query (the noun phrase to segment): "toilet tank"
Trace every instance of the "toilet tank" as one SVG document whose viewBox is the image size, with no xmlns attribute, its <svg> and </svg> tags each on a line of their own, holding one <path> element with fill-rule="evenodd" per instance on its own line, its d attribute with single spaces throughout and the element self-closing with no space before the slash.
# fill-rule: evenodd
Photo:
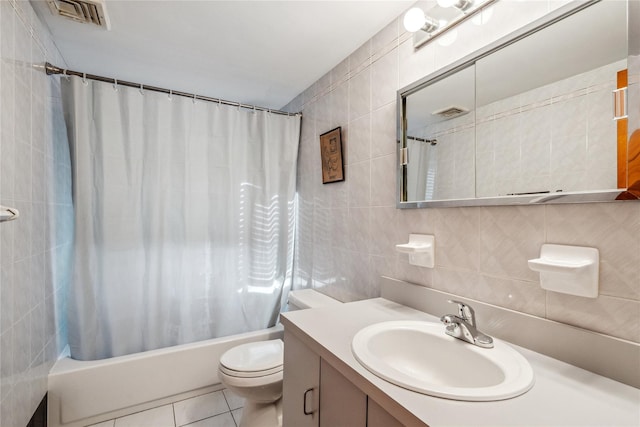
<svg viewBox="0 0 640 427">
<path fill-rule="evenodd" d="M 299 289 L 301 290 L 290 291 L 288 297 L 288 311 L 300 310 L 302 309 L 323 307 L 333 305 L 342 304 L 341 302 L 312 289 Z"/>
</svg>

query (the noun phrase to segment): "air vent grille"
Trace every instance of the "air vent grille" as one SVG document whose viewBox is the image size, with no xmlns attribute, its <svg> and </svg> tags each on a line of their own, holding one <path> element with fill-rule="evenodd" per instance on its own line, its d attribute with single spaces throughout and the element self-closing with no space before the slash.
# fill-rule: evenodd
<svg viewBox="0 0 640 427">
<path fill-rule="evenodd" d="M 91 23 L 102 27 L 108 30 L 110 26 L 105 6 L 102 0 L 48 0 L 49 7 L 54 14 L 83 23 Z"/>
<path fill-rule="evenodd" d="M 440 110 L 434 111 L 431 115 L 436 115 L 448 119 L 463 115 L 469 112 L 469 110 L 462 107 L 452 106 Z"/>
</svg>

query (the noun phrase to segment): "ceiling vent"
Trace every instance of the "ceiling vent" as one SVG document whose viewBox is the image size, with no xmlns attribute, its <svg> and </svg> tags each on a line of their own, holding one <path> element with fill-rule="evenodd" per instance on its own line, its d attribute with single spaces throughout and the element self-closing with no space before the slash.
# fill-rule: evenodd
<svg viewBox="0 0 640 427">
<path fill-rule="evenodd" d="M 89 23 L 97 25 L 107 30 L 111 29 L 105 5 L 103 0 L 47 0 L 52 13 L 81 23 Z"/>
<path fill-rule="evenodd" d="M 452 106 L 439 110 L 435 111 L 431 114 L 434 115 L 439 116 L 445 119 L 449 119 L 463 115 L 469 112 L 469 110 L 462 107 Z"/>
</svg>

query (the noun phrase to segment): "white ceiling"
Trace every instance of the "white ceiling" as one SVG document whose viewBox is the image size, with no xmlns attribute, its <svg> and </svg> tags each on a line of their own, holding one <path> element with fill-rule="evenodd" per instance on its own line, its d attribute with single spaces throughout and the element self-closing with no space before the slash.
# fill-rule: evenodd
<svg viewBox="0 0 640 427">
<path fill-rule="evenodd" d="M 135 82 L 272 108 L 280 108 L 321 77 L 410 6 L 415 0 L 371 1 L 311 1 L 299 0 L 277 1 L 221 1 L 215 0 L 199 1 L 105 0 L 112 30 L 107 31 L 90 24 L 81 24 L 52 15 L 45 1 L 31 0 L 37 13 L 50 29 L 57 45 L 69 69 Z"/>
</svg>

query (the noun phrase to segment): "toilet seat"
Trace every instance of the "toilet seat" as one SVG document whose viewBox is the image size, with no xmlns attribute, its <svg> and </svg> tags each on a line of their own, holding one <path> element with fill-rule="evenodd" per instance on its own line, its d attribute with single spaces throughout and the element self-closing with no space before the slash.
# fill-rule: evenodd
<svg viewBox="0 0 640 427">
<path fill-rule="evenodd" d="M 275 340 L 253 342 L 240 345 L 233 348 L 224 353 L 220 359 L 220 363 L 219 367 L 220 371 L 227 375 L 240 378 L 255 378 L 268 376 L 282 372 L 283 368 L 283 342 L 280 338 Z"/>
<path fill-rule="evenodd" d="M 267 375 L 254 377 L 242 377 L 231 375 L 227 375 L 224 371 L 219 371 L 219 375 L 224 379 L 224 383 L 229 387 L 250 388 L 270 386 L 276 384 L 281 384 L 283 379 L 283 371 L 282 371 Z M 278 386 L 278 395 L 281 395 L 282 391 Z"/>
<path fill-rule="evenodd" d="M 226 368 L 224 365 L 220 364 L 219 369 L 222 372 L 227 375 L 240 378 L 255 378 L 262 377 L 278 373 L 283 371 L 282 365 L 271 369 L 260 371 L 238 371 Z"/>
</svg>

